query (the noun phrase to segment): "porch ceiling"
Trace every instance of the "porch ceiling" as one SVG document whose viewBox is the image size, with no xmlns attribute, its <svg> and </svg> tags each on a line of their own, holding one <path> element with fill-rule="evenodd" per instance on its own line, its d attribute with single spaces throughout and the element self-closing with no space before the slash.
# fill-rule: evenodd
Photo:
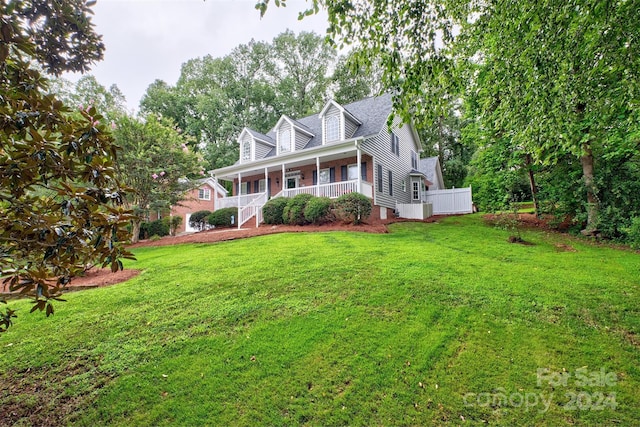
<svg viewBox="0 0 640 427">
<path fill-rule="evenodd" d="M 334 146 L 324 146 L 314 152 L 310 152 L 306 150 L 297 156 L 291 155 L 274 157 L 245 164 L 239 164 L 211 171 L 219 180 L 232 180 L 238 177 L 238 172 L 244 176 L 264 174 L 265 168 L 269 172 L 276 172 L 282 170 L 282 164 L 284 163 L 286 169 L 297 168 L 310 165 L 315 165 L 316 160 L 319 156 L 321 162 L 325 162 L 338 160 L 355 156 L 357 155 L 357 147 L 352 141 L 350 144 L 337 144 Z M 372 155 L 361 148 L 360 148 L 362 154 Z"/>
</svg>

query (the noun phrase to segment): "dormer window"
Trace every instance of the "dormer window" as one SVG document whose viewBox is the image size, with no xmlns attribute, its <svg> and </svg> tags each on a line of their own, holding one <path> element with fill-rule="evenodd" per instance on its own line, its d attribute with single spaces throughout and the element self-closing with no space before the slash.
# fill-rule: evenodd
<svg viewBox="0 0 640 427">
<path fill-rule="evenodd" d="M 280 148 L 280 152 L 287 152 L 291 151 L 291 134 L 290 130 L 286 129 L 287 130 L 283 130 L 280 134 L 280 142 L 279 140 Z"/>
<path fill-rule="evenodd" d="M 248 141 L 244 141 L 242 145 L 242 160 L 251 160 L 251 143 Z"/>
<path fill-rule="evenodd" d="M 340 127 L 339 129 L 340 122 L 338 116 L 332 116 L 326 119 L 326 142 L 331 142 L 336 141 L 340 139 Z"/>
</svg>

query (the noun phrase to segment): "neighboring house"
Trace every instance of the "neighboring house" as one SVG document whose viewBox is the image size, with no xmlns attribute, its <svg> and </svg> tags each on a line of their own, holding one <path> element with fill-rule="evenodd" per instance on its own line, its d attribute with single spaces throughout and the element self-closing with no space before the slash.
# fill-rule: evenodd
<svg viewBox="0 0 640 427">
<path fill-rule="evenodd" d="M 168 216 L 178 216 L 182 217 L 182 222 L 176 230 L 176 234 L 187 232 L 199 231 L 189 226 L 189 220 L 191 215 L 195 212 L 203 210 L 214 211 L 216 200 L 226 197 L 228 193 L 227 190 L 212 178 L 204 178 L 195 182 L 196 186 L 184 194 L 184 199 L 177 205 L 171 206 Z M 158 219 L 163 215 L 159 212 L 152 212 L 150 216 L 150 220 Z"/>
<path fill-rule="evenodd" d="M 330 99 L 318 114 L 298 119 L 283 115 L 270 132 L 264 134 L 245 127 L 239 135 L 240 159 L 236 164 L 211 171 L 215 180 L 233 181 L 233 197 L 222 198 L 218 207 L 239 206 L 239 226 L 255 216 L 257 225 L 261 219 L 261 208 L 269 197 L 291 197 L 303 193 L 334 198 L 349 192 L 359 192 L 373 200 L 372 218 L 381 219 L 392 217 L 401 204 L 422 204 L 422 187 L 433 185 L 419 169 L 419 155 L 422 150 L 418 136 L 411 123 L 402 124 L 397 117 L 389 130 L 387 121 L 392 112 L 392 102 L 389 94 L 342 105 Z"/>
<path fill-rule="evenodd" d="M 430 191 L 446 189 L 445 188 L 443 180 L 441 167 L 438 156 L 433 156 L 435 157 L 431 157 L 420 159 L 419 169 L 425 176 L 427 180 L 432 183 L 424 191 Z"/>
</svg>

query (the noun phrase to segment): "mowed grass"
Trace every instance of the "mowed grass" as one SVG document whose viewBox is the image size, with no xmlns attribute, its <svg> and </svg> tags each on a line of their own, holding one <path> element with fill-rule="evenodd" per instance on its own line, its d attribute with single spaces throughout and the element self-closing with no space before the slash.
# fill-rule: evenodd
<svg viewBox="0 0 640 427">
<path fill-rule="evenodd" d="M 28 302 L 11 302 L 21 310 L 15 327 L 0 337 L 1 407 L 45 407 L 45 411 L 63 410 L 60 422 L 84 425 L 454 425 L 637 425 L 640 421 L 640 254 L 599 246 L 565 236 L 534 231 L 522 233 L 529 245 L 507 243 L 507 233 L 484 224 L 480 216 L 452 217 L 434 224 L 406 223 L 392 225 L 390 235 L 340 232 L 281 234 L 223 243 L 136 249 L 138 260 L 125 266 L 145 270 L 136 279 L 111 287 L 68 294 L 68 303 L 57 303 L 54 318 L 28 313 Z M 47 402 L 38 401 L 38 395 L 52 396 Z"/>
</svg>

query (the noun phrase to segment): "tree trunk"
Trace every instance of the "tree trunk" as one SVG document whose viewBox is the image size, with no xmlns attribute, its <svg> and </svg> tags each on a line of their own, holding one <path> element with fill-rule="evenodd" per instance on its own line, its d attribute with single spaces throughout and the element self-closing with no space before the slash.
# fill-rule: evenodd
<svg viewBox="0 0 640 427">
<path fill-rule="evenodd" d="M 528 173 L 530 187 L 532 196 L 532 200 L 534 205 L 534 211 L 537 218 L 539 217 L 539 211 L 537 195 L 537 187 L 535 181 L 534 174 L 532 168 L 532 160 L 531 155 L 527 153 L 525 156 L 525 160 Z"/>
<path fill-rule="evenodd" d="M 579 158 L 582 166 L 584 184 L 586 188 L 587 198 L 587 224 L 585 229 L 581 232 L 586 235 L 591 235 L 596 234 L 598 224 L 599 202 L 597 197 L 594 179 L 594 160 L 592 150 L 590 144 L 583 145 L 583 155 Z"/>
<path fill-rule="evenodd" d="M 137 243 L 139 240 L 139 236 L 141 225 L 141 221 L 137 219 L 132 221 L 132 232 L 131 243 Z"/>
</svg>

